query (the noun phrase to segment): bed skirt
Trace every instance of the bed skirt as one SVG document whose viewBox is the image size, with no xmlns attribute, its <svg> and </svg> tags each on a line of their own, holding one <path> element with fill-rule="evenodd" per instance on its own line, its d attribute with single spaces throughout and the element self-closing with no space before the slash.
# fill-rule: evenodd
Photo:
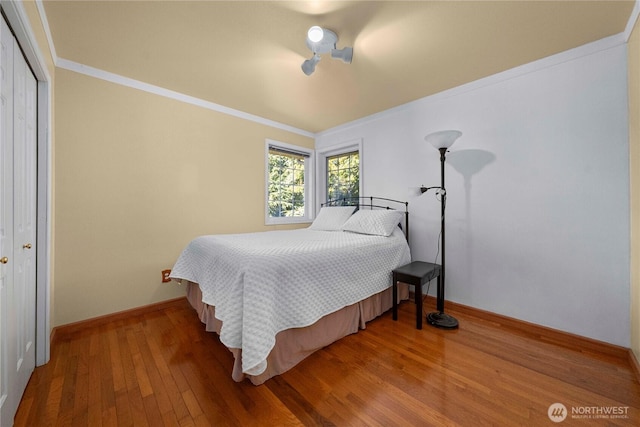
<svg viewBox="0 0 640 427">
<path fill-rule="evenodd" d="M 360 329 L 365 329 L 365 324 L 392 308 L 392 289 L 389 288 L 364 300 L 323 317 L 313 324 L 307 327 L 290 329 L 279 332 L 276 336 L 276 344 L 267 357 L 267 369 L 261 374 L 256 376 L 248 375 L 242 372 L 242 349 L 229 348 L 235 358 L 231 376 L 237 383 L 247 378 L 255 385 L 260 385 L 270 378 L 283 373 L 290 369 L 314 352 L 348 335 L 355 333 Z M 223 323 L 215 317 L 215 307 L 203 303 L 201 291 L 198 284 L 184 280 L 181 282 L 186 285 L 186 297 L 198 314 L 207 331 L 219 333 Z M 409 298 L 409 290 L 407 285 L 399 283 L 398 290 L 399 302 Z"/>
</svg>

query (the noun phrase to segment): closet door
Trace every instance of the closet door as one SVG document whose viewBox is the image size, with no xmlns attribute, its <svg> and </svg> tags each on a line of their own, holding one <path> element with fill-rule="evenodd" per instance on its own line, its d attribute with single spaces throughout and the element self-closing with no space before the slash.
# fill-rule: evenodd
<svg viewBox="0 0 640 427">
<path fill-rule="evenodd" d="M 12 401 L 12 385 L 15 381 L 15 369 L 11 369 L 10 354 L 15 354 L 16 350 L 12 339 L 10 314 L 13 310 L 11 300 L 13 296 L 13 197 L 13 51 L 13 38 L 3 18 L 0 36 L 0 183 L 0 334 L 0 426 L 13 425 L 13 417 L 17 406 Z"/>
<path fill-rule="evenodd" d="M 2 230 L 8 244 L 2 243 L 3 254 L 0 258 L 3 267 L 0 309 L 1 352 L 0 359 L 1 379 L 0 388 L 0 424 L 12 425 L 15 412 L 35 366 L 35 293 L 36 261 L 35 255 L 36 199 L 36 112 L 37 88 L 36 81 L 8 27 L 3 20 L 0 41 L 2 52 L 0 59 L 0 95 L 2 102 L 0 135 L 3 155 L 1 164 L 8 169 L 2 173 Z M 12 173 L 7 172 L 11 167 Z"/>
<path fill-rule="evenodd" d="M 14 209 L 13 216 L 14 234 L 13 238 L 14 246 L 13 254 L 15 261 L 13 265 L 14 295 L 16 341 L 16 364 L 17 388 L 20 398 L 35 367 L 35 326 L 36 248 L 36 155 L 36 81 L 16 42 L 14 40 L 14 65 L 13 69 L 14 89 L 14 115 L 13 120 L 14 136 Z"/>
</svg>

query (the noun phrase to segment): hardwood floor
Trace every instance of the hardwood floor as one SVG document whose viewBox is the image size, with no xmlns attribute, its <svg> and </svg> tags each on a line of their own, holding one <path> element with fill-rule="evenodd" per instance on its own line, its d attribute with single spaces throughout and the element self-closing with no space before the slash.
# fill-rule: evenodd
<svg viewBox="0 0 640 427">
<path fill-rule="evenodd" d="M 640 425 L 640 384 L 624 350 L 600 351 L 597 346 L 569 338 L 552 341 L 541 339 L 535 330 L 509 320 L 485 320 L 477 311 L 456 307 L 446 310 L 460 320 L 460 330 L 444 331 L 427 326 L 416 331 L 413 303 L 401 303 L 398 322 L 392 321 L 390 312 L 368 324 L 367 328 L 318 351 L 290 371 L 259 386 L 231 380 L 232 356 L 213 333 L 207 333 L 187 301 L 181 299 L 149 311 L 94 323 L 57 334 L 49 364 L 36 369 L 25 392 L 15 420 L 15 426 L 104 426 L 119 425 L 178 426 L 241 425 L 290 426 L 300 425 L 347 426 L 546 425 Z M 548 410 L 553 403 L 562 403 L 567 409 L 565 421 L 556 424 L 549 419 Z M 424 309 L 433 309 L 432 301 L 428 301 Z"/>
</svg>

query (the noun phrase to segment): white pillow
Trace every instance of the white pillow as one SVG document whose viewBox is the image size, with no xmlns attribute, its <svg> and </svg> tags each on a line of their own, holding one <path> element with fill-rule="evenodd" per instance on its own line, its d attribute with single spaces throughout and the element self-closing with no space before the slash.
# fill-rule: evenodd
<svg viewBox="0 0 640 427">
<path fill-rule="evenodd" d="M 331 231 L 339 231 L 353 213 L 356 207 L 354 206 L 326 206 L 321 208 L 319 213 L 309 228 L 314 230 Z"/>
<path fill-rule="evenodd" d="M 356 233 L 385 236 L 390 236 L 403 218 L 404 212 L 396 210 L 368 210 L 364 209 L 358 211 L 349 218 L 342 228 L 342 230 Z"/>
</svg>

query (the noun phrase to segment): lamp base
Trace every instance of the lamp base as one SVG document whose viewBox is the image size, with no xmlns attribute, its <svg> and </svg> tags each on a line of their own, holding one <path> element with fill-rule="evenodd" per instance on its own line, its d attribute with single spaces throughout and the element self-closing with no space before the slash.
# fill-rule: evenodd
<svg viewBox="0 0 640 427">
<path fill-rule="evenodd" d="M 432 326 L 443 329 L 457 329 L 459 325 L 457 319 L 443 312 L 431 312 L 426 317 L 427 322 Z"/>
</svg>

